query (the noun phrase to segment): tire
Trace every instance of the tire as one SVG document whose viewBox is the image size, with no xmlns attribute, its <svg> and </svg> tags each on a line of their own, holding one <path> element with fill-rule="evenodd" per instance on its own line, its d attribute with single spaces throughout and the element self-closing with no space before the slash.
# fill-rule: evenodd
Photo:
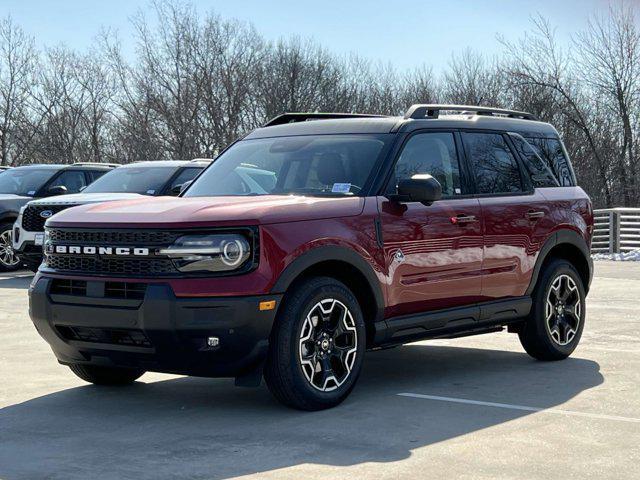
<svg viewBox="0 0 640 480">
<path fill-rule="evenodd" d="M 539 279 L 533 295 L 532 311 L 523 328 L 519 333 L 520 341 L 526 352 L 534 358 L 543 361 L 552 361 L 565 359 L 574 351 L 580 340 L 585 325 L 585 300 L 586 296 L 582 279 L 572 264 L 565 260 L 554 259 L 547 265 Z M 565 293 L 570 296 L 564 298 Z"/>
<path fill-rule="evenodd" d="M 89 365 L 73 364 L 68 366 L 74 374 L 87 382 L 99 385 L 124 385 L 131 384 L 145 373 L 145 370 L 110 367 L 105 367 Z"/>
<path fill-rule="evenodd" d="M 12 240 L 12 232 L 13 224 L 9 223 L 0 224 L 0 271 L 11 271 L 19 269 L 21 266 L 21 262 L 13 249 Z"/>
<path fill-rule="evenodd" d="M 302 410 L 312 411 L 330 408 L 340 404 L 350 393 L 354 387 L 361 370 L 366 345 L 366 333 L 361 309 L 354 295 L 343 283 L 328 277 L 317 277 L 303 281 L 287 294 L 277 316 L 270 340 L 269 352 L 265 365 L 264 376 L 268 387 L 274 396 L 285 405 Z"/>
</svg>

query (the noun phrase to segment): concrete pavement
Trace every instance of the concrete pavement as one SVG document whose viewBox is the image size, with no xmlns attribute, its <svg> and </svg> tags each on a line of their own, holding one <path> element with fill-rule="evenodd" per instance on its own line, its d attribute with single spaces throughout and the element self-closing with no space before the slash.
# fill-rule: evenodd
<svg viewBox="0 0 640 480">
<path fill-rule="evenodd" d="M 148 374 L 132 387 L 112 388 L 87 385 L 58 363 L 44 341 L 38 336 L 27 315 L 27 289 L 31 276 L 24 273 L 0 275 L 0 479 L 192 479 L 214 479 L 244 476 L 266 478 L 351 478 L 586 479 L 640 479 L 640 264 L 596 262 L 596 275 L 588 301 L 587 323 L 581 345 L 569 360 L 551 363 L 536 362 L 524 353 L 515 335 L 504 333 L 458 339 L 421 342 L 390 350 L 368 353 L 358 386 L 343 405 L 328 411 L 305 414 L 279 406 L 264 386 L 258 389 L 235 388 L 232 381 Z"/>
</svg>

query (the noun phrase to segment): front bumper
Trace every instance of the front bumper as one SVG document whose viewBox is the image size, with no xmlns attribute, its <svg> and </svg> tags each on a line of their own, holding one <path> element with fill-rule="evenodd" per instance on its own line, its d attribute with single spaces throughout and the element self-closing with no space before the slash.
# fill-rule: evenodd
<svg viewBox="0 0 640 480">
<path fill-rule="evenodd" d="M 282 295 L 232 297 L 177 298 L 168 283 L 148 283 L 141 298 L 114 298 L 109 296 L 104 281 L 86 281 L 86 290 L 78 294 L 78 289 L 70 288 L 62 294 L 54 282 L 63 280 L 37 275 L 29 290 L 29 310 L 32 321 L 40 334 L 50 345 L 59 362 L 63 364 L 84 364 L 141 368 L 147 371 L 152 371 L 212 377 L 233 377 L 249 373 L 259 366 L 267 354 L 269 337 L 277 309 L 260 311 L 259 302 L 263 300 L 276 300 L 277 307 Z M 220 344 L 214 348 L 207 345 L 207 337 L 219 337 Z"/>
</svg>

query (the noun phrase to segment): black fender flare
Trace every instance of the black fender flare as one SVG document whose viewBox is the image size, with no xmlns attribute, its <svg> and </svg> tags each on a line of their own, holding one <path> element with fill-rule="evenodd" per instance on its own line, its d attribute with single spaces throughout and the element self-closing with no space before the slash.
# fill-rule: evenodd
<svg viewBox="0 0 640 480">
<path fill-rule="evenodd" d="M 591 258 L 590 251 L 586 242 L 583 237 L 573 230 L 567 229 L 561 229 L 552 233 L 543 245 L 537 258 L 529 285 L 525 293 L 527 295 L 531 295 L 535 287 L 543 264 L 552 249 L 558 245 L 567 244 L 574 246 L 580 251 L 588 265 L 588 281 L 585 287 L 588 292 L 593 273 L 593 262 Z"/>
<path fill-rule="evenodd" d="M 285 293 L 298 276 L 308 269 L 317 264 L 328 261 L 338 261 L 347 263 L 359 271 L 366 280 L 376 302 L 376 317 L 373 321 L 379 321 L 383 318 L 385 303 L 379 279 L 370 263 L 353 249 L 346 247 L 334 245 L 327 245 L 314 248 L 301 255 L 289 264 L 284 270 L 272 288 L 270 293 Z"/>
</svg>

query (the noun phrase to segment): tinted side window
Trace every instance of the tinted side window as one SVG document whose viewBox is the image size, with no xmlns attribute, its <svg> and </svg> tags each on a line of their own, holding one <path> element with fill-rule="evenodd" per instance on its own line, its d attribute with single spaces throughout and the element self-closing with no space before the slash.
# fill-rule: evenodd
<svg viewBox="0 0 640 480">
<path fill-rule="evenodd" d="M 67 193 L 78 193 L 82 188 L 87 186 L 86 178 L 83 171 L 79 170 L 70 170 L 63 172 L 51 182 L 50 187 L 57 186 L 65 186 L 67 189 Z"/>
<path fill-rule="evenodd" d="M 464 133 L 463 138 L 466 151 L 470 158 L 475 175 L 478 193 L 487 194 L 513 193 L 522 191 L 521 177 L 518 165 L 505 140 L 501 134 L 481 133 Z"/>
<path fill-rule="evenodd" d="M 96 180 L 106 173 L 107 173 L 107 171 L 99 170 L 88 170 L 90 171 L 86 171 L 86 173 L 89 177 L 90 184 Z"/>
<path fill-rule="evenodd" d="M 551 187 L 558 187 L 559 184 L 555 176 L 544 160 L 539 156 L 534 147 L 527 142 L 524 138 L 517 134 L 509 134 L 517 150 L 524 162 L 524 166 L 528 172 L 534 187 L 536 188 Z"/>
<path fill-rule="evenodd" d="M 443 196 L 461 195 L 460 171 L 453 133 L 437 132 L 439 133 L 427 133 L 415 135 L 408 140 L 395 166 L 394 175 L 389 184 L 388 193 L 396 193 L 398 181 L 409 178 L 417 174 L 430 174 L 441 183 Z"/>
<path fill-rule="evenodd" d="M 200 168 L 184 168 L 172 181 L 169 187 L 169 192 L 173 188 L 184 183 L 192 180 L 199 174 L 202 169 Z"/>
<path fill-rule="evenodd" d="M 558 180 L 560 186 L 574 186 L 575 183 L 568 160 L 565 155 L 561 144 L 558 139 L 544 138 L 530 138 L 526 137 L 526 140 L 535 148 L 537 153 L 547 164 Z"/>
</svg>

